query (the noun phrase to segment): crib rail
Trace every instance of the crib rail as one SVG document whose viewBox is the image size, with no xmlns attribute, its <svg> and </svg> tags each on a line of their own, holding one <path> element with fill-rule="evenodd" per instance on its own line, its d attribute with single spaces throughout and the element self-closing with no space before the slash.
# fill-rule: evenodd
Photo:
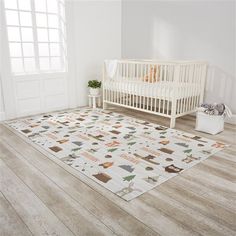
<svg viewBox="0 0 236 236">
<path fill-rule="evenodd" d="M 206 62 L 186 61 L 177 61 L 169 62 L 140 60 L 118 60 L 115 65 L 116 69 L 113 74 L 109 73 L 106 62 L 104 63 L 103 88 L 103 97 L 104 107 L 108 104 L 118 105 L 169 117 L 173 120 L 178 117 L 195 111 L 196 107 L 202 102 L 203 98 L 207 64 Z"/>
</svg>

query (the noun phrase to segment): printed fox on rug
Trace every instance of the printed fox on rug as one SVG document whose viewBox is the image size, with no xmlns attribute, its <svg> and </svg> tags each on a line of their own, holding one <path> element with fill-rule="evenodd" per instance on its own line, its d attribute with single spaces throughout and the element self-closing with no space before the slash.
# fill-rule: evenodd
<svg viewBox="0 0 236 236">
<path fill-rule="evenodd" d="M 77 170 L 127 201 L 136 197 L 157 186 L 187 169 L 204 160 L 210 156 L 223 149 L 226 145 L 212 140 L 155 124 L 139 120 L 115 113 L 98 109 L 93 110 L 89 108 L 82 108 L 71 111 L 67 111 L 57 112 L 25 118 L 5 122 L 5 124 L 29 139 L 36 144 L 68 165 Z"/>
</svg>

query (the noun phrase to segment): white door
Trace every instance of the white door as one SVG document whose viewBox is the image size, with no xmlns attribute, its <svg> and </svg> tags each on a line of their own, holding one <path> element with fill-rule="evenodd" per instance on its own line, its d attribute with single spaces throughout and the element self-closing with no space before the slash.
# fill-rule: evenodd
<svg viewBox="0 0 236 236">
<path fill-rule="evenodd" d="M 1 48 L 2 67 L 1 71 L 3 94 L 5 106 L 6 119 L 68 108 L 68 88 L 66 54 L 65 19 L 64 12 L 64 0 L 0 0 L 1 9 L 0 10 L 0 16 L 1 20 L 0 24 Z"/>
</svg>

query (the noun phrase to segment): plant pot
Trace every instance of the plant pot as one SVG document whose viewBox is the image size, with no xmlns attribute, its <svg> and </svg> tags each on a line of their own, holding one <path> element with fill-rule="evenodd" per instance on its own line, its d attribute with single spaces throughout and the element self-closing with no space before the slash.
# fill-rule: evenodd
<svg viewBox="0 0 236 236">
<path fill-rule="evenodd" d="M 100 88 L 89 88 L 90 95 L 96 96 L 99 95 L 100 91 Z"/>
</svg>

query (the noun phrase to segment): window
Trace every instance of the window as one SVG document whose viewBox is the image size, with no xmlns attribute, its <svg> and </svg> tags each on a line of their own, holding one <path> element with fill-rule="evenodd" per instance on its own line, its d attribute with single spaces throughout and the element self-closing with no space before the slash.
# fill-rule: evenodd
<svg viewBox="0 0 236 236">
<path fill-rule="evenodd" d="M 12 73 L 16 75 L 19 74 L 27 74 L 47 72 L 65 71 L 66 59 L 66 46 L 65 27 L 64 0 L 5 0 L 5 10 L 6 22 L 11 68 Z"/>
</svg>

